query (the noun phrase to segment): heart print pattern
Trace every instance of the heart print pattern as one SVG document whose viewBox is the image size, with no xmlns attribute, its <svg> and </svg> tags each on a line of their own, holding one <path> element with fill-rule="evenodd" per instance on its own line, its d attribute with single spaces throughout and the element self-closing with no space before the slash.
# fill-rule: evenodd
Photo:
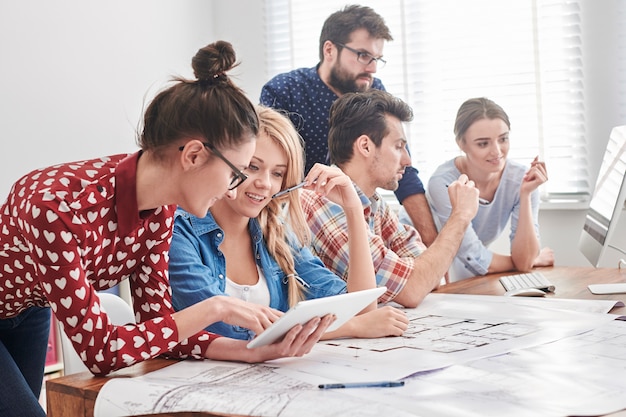
<svg viewBox="0 0 626 417">
<path fill-rule="evenodd" d="M 0 318 L 14 317 L 29 307 L 49 305 L 82 359 L 94 374 L 103 374 L 165 353 L 171 356 L 200 358 L 216 335 L 203 332 L 178 344 L 178 331 L 172 316 L 171 292 L 167 273 L 168 253 L 171 241 L 174 206 L 164 206 L 139 216 L 135 191 L 136 169 L 139 153 L 62 164 L 34 171 L 24 176 L 15 183 L 5 203 L 0 209 Z M 113 287 L 126 278 L 130 280 L 137 324 L 113 326 L 100 305 L 97 291 Z"/>
</svg>

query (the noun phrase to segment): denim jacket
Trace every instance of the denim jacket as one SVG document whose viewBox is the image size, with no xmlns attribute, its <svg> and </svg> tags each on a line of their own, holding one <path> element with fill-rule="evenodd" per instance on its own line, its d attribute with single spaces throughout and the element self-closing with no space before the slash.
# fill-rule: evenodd
<svg viewBox="0 0 626 417">
<path fill-rule="evenodd" d="M 224 232 L 215 221 L 210 211 L 204 218 L 198 218 L 178 208 L 175 217 L 174 231 L 170 250 L 169 269 L 169 277 L 171 285 L 173 306 L 178 311 L 190 306 L 214 295 L 225 295 L 226 279 L 226 264 L 224 256 L 219 247 L 224 237 Z M 306 291 L 305 298 L 312 299 L 335 295 L 346 292 L 346 283 L 324 266 L 320 259 L 312 254 L 308 248 L 292 244 L 296 271 L 303 283 Z M 256 263 L 264 273 L 270 294 L 270 307 L 282 311 L 289 310 L 288 300 L 287 277 L 273 257 L 268 252 L 259 223 L 256 219 L 249 219 L 249 230 L 252 240 Z M 229 337 L 246 340 L 254 337 L 254 332 L 247 329 L 222 322 L 217 322 L 206 328 L 209 331 Z"/>
</svg>

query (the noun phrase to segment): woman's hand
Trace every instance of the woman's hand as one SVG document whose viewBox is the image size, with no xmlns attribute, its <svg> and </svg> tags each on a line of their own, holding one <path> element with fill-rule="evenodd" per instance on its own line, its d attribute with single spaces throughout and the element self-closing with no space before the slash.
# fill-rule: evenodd
<svg viewBox="0 0 626 417">
<path fill-rule="evenodd" d="M 296 325 L 285 335 L 281 341 L 268 345 L 252 349 L 254 362 L 262 362 L 268 360 L 286 357 L 299 357 L 309 353 L 315 344 L 319 341 L 321 337 L 336 318 L 333 314 L 329 314 L 320 319 L 319 317 L 312 319 L 304 325 Z"/>
<path fill-rule="evenodd" d="M 280 358 L 289 357 L 299 357 L 309 353 L 315 344 L 326 331 L 328 327 L 336 318 L 334 315 L 330 314 L 321 318 L 317 317 L 312 319 L 304 325 L 296 325 L 285 335 L 281 341 L 271 344 L 251 349 L 246 348 L 249 341 L 245 341 L 222 337 L 218 338 L 211 343 L 204 356 L 211 359 L 220 360 L 241 361 L 251 363 L 257 363 Z"/>
<path fill-rule="evenodd" d="M 547 266 L 553 266 L 555 261 L 553 249 L 546 247 L 541 249 L 540 253 L 535 259 L 532 266 L 534 267 Z"/>
<path fill-rule="evenodd" d="M 332 167 L 317 163 L 311 169 L 306 177 L 307 183 L 306 188 L 326 197 L 331 201 L 341 206 L 345 210 L 357 208 L 362 211 L 362 204 L 355 189 L 351 179 L 337 167 Z"/>
<path fill-rule="evenodd" d="M 392 336 L 401 336 L 408 327 L 408 319 L 402 310 L 389 306 L 384 306 L 355 316 L 335 331 L 327 333 L 323 336 L 323 340 L 328 340 L 345 337 L 370 338 L 374 338 Z"/>
<path fill-rule="evenodd" d="M 531 163 L 531 167 L 526 173 L 522 181 L 520 192 L 521 195 L 528 195 L 542 184 L 548 180 L 547 171 L 545 164 L 545 162 L 540 162 L 537 155 Z"/>
<path fill-rule="evenodd" d="M 280 311 L 269 307 L 244 301 L 234 297 L 222 296 L 214 296 L 202 302 L 212 303 L 214 310 L 219 313 L 220 321 L 252 330 L 256 334 L 260 334 L 274 322 L 284 314 Z"/>
<path fill-rule="evenodd" d="M 389 306 L 383 306 L 369 312 L 355 316 L 352 320 L 358 325 L 357 332 L 354 337 L 365 338 L 374 338 L 392 336 L 401 336 L 408 327 L 409 320 L 404 312 L 400 309 Z"/>
</svg>

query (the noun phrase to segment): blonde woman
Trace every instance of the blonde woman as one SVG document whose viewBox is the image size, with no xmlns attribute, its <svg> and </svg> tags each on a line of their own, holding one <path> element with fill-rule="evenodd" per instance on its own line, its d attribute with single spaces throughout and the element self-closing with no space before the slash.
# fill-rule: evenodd
<svg viewBox="0 0 626 417">
<path fill-rule="evenodd" d="M 147 107 L 138 144 L 141 149 L 134 153 L 104 156 L 96 159 L 63 163 L 27 173 L 15 183 L 0 211 L 0 266 L 2 273 L 0 292 L 0 416 L 46 416 L 38 401 L 43 377 L 52 312 L 91 373 L 100 375 L 161 355 L 256 362 L 287 356 L 299 356 L 309 351 L 331 321 L 332 317 L 294 329 L 282 342 L 249 350 L 245 343 L 203 331 L 210 323 L 223 320 L 261 329 L 271 321 L 261 309 L 238 309 L 217 299 L 199 303 L 188 309 L 175 312 L 170 301 L 167 262 L 175 210 L 178 205 L 201 216 L 227 191 L 245 183 L 246 176 L 240 171 L 249 164 L 258 130 L 258 119 L 254 105 L 226 74 L 236 63 L 234 50 L 228 42 L 218 41 L 200 49 L 191 61 L 196 79 L 179 79 L 158 94 Z M 125 279 L 129 279 L 137 324 L 115 327 L 101 305 L 97 291 L 112 287 Z"/>
<path fill-rule="evenodd" d="M 212 207 L 206 217 L 199 218 L 183 210 L 177 211 L 170 257 L 170 279 L 173 291 L 173 301 L 175 309 L 182 309 L 211 297 L 228 297 L 266 306 L 278 316 L 299 300 L 329 296 L 345 292 L 373 288 L 376 284 L 361 203 L 350 179 L 338 169 L 316 163 L 307 176 L 304 188 L 317 191 L 342 206 L 346 213 L 350 240 L 350 272 L 346 282 L 331 272 L 308 250 L 309 230 L 300 205 L 298 188 L 273 199 L 279 191 L 301 182 L 304 169 L 303 150 L 299 137 L 288 119 L 277 111 L 262 107 L 259 111 L 260 130 L 255 153 L 246 171 L 248 179 L 235 193 L 229 193 Z M 363 312 L 335 331 L 325 334 L 321 338 L 348 337 L 378 337 L 402 334 L 409 324 L 404 313 L 392 307 L 377 308 L 372 305 Z M 250 329 L 222 322 L 209 325 L 208 330 L 233 338 L 250 340 L 256 334 Z"/>
</svg>

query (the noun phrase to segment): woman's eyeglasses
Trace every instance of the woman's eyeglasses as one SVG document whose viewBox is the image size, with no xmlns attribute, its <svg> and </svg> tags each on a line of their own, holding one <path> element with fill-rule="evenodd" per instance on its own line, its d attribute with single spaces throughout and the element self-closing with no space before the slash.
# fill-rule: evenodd
<svg viewBox="0 0 626 417">
<path fill-rule="evenodd" d="M 249 177 L 240 170 L 226 158 L 212 145 L 209 143 L 202 142 L 205 147 L 206 147 L 219 158 L 231 168 L 233 176 L 229 185 L 228 190 L 232 190 L 236 188 L 244 182 L 247 178 Z M 185 148 L 182 146 L 178 148 L 181 151 Z"/>
</svg>

